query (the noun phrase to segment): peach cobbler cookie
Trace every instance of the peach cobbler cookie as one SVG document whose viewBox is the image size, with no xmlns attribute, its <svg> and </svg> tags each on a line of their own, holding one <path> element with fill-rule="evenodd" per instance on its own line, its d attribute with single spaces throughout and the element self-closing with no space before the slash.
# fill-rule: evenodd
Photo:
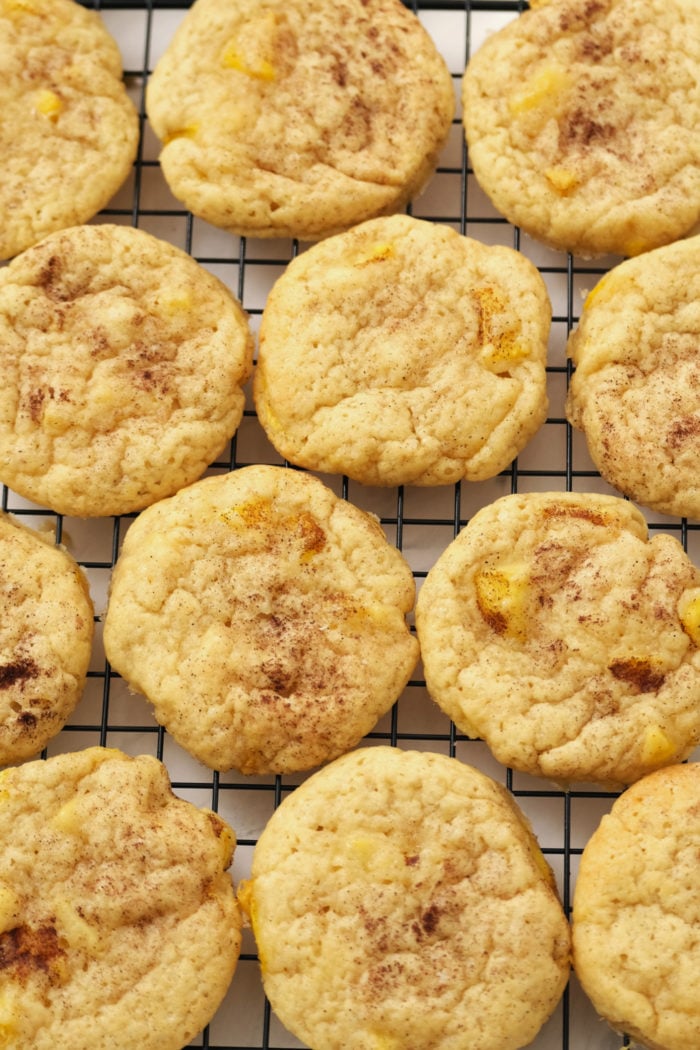
<svg viewBox="0 0 700 1050">
<path fill-rule="evenodd" d="M 242 387 L 252 367 L 253 341 L 245 313 L 227 288 L 186 253 L 136 228 L 108 225 L 76 227 L 53 234 L 17 257 L 0 272 L 0 342 L 3 346 L 3 382 L 0 386 L 0 479 L 23 496 L 60 513 L 88 517 L 123 514 L 140 509 L 198 479 L 225 446 L 241 420 L 244 403 Z"/>
<path fill-rule="evenodd" d="M 661 512 L 700 520 L 700 235 L 623 262 L 611 270 L 588 294 L 578 326 L 569 337 L 568 352 L 576 368 L 569 387 L 566 410 L 570 422 L 584 433 L 591 458 L 604 478 L 614 487 L 637 502 Z"/>
<path fill-rule="evenodd" d="M 254 392 L 259 418 L 273 445 L 288 460 L 311 469 L 343 474 L 370 485 L 434 485 L 488 479 L 507 467 L 545 420 L 547 409 L 545 364 L 552 311 L 544 282 L 534 265 L 512 248 L 482 244 L 445 226 L 400 215 L 375 219 L 315 245 L 293 260 L 270 292 L 263 315 Z"/>
<path fill-rule="evenodd" d="M 657 1050 L 685 1050 L 700 1045 L 700 939 L 700 883 L 698 879 L 698 857 L 700 853 L 700 764 L 675 765 L 649 775 L 626 791 L 614 804 L 584 848 L 574 894 L 573 921 L 574 964 L 578 978 L 600 1015 L 617 1031 L 628 1033 L 635 1042 Z"/>
<path fill-rule="evenodd" d="M 174 796 L 165 767 L 150 755 L 131 758 L 116 750 L 95 747 L 15 767 L 0 774 L 0 1030 L 5 1047 L 39 1050 L 112 1050 L 121 1046 L 148 1050 L 180 1050 L 209 1022 L 226 992 L 236 968 L 240 945 L 240 914 L 228 869 L 236 843 L 234 833 L 217 815 Z"/>
<path fill-rule="evenodd" d="M 406 623 L 416 592 L 411 570 L 399 551 L 389 543 L 378 521 L 339 497 L 311 475 L 281 467 L 252 466 L 201 481 L 145 510 L 129 529 L 113 575 L 104 633 L 105 650 L 115 669 L 153 704 L 156 717 L 184 748 L 209 767 L 223 771 L 234 767 L 245 773 L 284 772 L 311 768 L 355 746 L 400 695 L 417 661 L 418 646 Z"/>
<path fill-rule="evenodd" d="M 0 260 L 10 258 L 55 230 L 85 222 L 106 206 L 128 175 L 136 156 L 139 134 L 138 114 L 123 85 L 121 54 L 99 15 L 70 0 L 0 0 L 0 154 L 3 158 L 0 173 Z"/>
<path fill-rule="evenodd" d="M 418 597 L 416 621 L 428 690 L 440 707 L 470 736 L 482 737 L 502 764 L 562 783 L 580 780 L 615 785 L 630 783 L 657 767 L 684 759 L 700 740 L 700 574 L 675 538 L 662 532 L 649 538 L 644 517 L 630 502 L 607 495 L 568 493 L 528 493 L 503 497 L 477 513 L 432 567 Z"/>
<path fill-rule="evenodd" d="M 67 551 L 54 545 L 48 538 L 25 526 L 6 514 L 0 514 L 0 688 L 0 765 L 21 761 L 36 755 L 60 730 L 76 706 L 84 689 L 91 653 L 94 629 L 93 608 L 85 575 Z"/>
<path fill-rule="evenodd" d="M 356 750 L 317 772 L 283 801 L 263 832 L 254 851 L 251 878 L 239 887 L 239 900 L 251 919 L 259 954 L 265 991 L 282 1022 L 306 1045 L 331 1050 L 511 1050 L 530 1044 L 559 1001 L 569 976 L 570 929 L 559 901 L 552 873 L 523 814 L 507 791 L 480 771 L 447 756 L 381 746 Z"/>
<path fill-rule="evenodd" d="M 550 0 L 525 13 L 488 38 L 468 63 L 463 83 L 464 124 L 470 160 L 479 183 L 504 216 L 544 243 L 585 256 L 612 253 L 632 256 L 670 242 L 692 230 L 700 218 L 700 8 L 699 0 Z"/>
<path fill-rule="evenodd" d="M 429 180 L 449 131 L 455 106 L 451 77 L 434 44 L 413 13 L 398 0 L 196 0 L 152 74 L 147 91 L 148 117 L 162 144 L 161 167 L 173 194 L 197 216 L 233 232 L 258 237 L 297 237 L 312 241 L 379 214 L 400 210 Z"/>
</svg>

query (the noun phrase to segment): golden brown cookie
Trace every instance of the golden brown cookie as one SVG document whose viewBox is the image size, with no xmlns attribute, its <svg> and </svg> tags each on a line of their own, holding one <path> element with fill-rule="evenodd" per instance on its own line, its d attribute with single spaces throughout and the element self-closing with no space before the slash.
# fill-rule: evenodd
<svg viewBox="0 0 700 1050">
<path fill-rule="evenodd" d="M 556 1006 L 569 976 L 569 927 L 556 894 L 553 876 L 522 813 L 506 790 L 475 769 L 442 755 L 378 747 L 357 750 L 316 773 L 285 799 L 270 819 L 255 848 L 250 880 L 239 887 L 239 900 L 252 919 L 266 993 L 280 1019 L 305 1045 L 334 1050 L 508 1050 L 529 1044 Z"/>
<path fill-rule="evenodd" d="M 74 227 L 52 235 L 16 258 L 0 274 L 0 340 L 3 345 L 3 383 L 0 389 L 0 479 L 24 497 L 61 513 L 87 517 L 122 514 L 140 509 L 198 479 L 225 446 L 240 422 L 245 398 L 241 388 L 252 367 L 253 340 L 245 313 L 227 288 L 186 253 L 138 229 L 113 225 Z"/>
<path fill-rule="evenodd" d="M 548 0 L 491 35 L 469 61 L 463 81 L 464 124 L 471 165 L 480 184 L 503 216 L 549 246 L 586 256 L 611 253 L 633 256 L 670 242 L 691 231 L 700 218 L 700 11 L 697 0 Z"/>
<path fill-rule="evenodd" d="M 60 731 L 81 697 L 90 660 L 93 636 L 93 607 L 86 579 L 82 571 L 66 550 L 54 546 L 51 541 L 5 514 L 0 514 L 0 605 L 2 609 L 0 624 L 0 765 L 21 761 L 35 755 Z"/>
<path fill-rule="evenodd" d="M 545 367 L 551 308 L 543 278 L 525 256 L 506 247 L 485 245 L 448 227 L 401 215 L 369 221 L 314 246 L 293 260 L 270 292 L 263 315 L 253 393 L 259 418 L 275 448 L 288 460 L 314 470 L 343 474 L 369 485 L 435 485 L 494 477 L 515 458 L 546 418 L 547 403 Z"/>
<path fill-rule="evenodd" d="M 284 772 L 311 768 L 355 746 L 399 697 L 416 663 L 419 648 L 405 621 L 415 596 L 411 570 L 398 550 L 389 544 L 377 520 L 335 495 L 313 476 L 281 467 L 253 466 L 201 481 L 143 512 L 128 532 L 113 575 L 104 632 L 105 650 L 114 668 L 153 704 L 155 716 L 185 749 L 214 770 L 236 768 L 245 773 Z"/>
<path fill-rule="evenodd" d="M 700 764 L 676 765 L 654 773 L 635 784 L 616 801 L 584 848 L 574 894 L 573 923 L 574 964 L 579 980 L 601 1016 L 614 1028 L 653 1050 L 689 1050 L 700 1045 L 700 939 L 700 885 L 698 881 L 698 857 L 700 853 Z"/>
<path fill-rule="evenodd" d="M 700 740 L 700 574 L 675 538 L 662 532 L 649 537 L 643 516 L 631 503 L 608 495 L 565 493 L 527 493 L 504 497 L 478 511 L 432 567 L 417 600 L 416 621 L 428 691 L 462 731 L 484 739 L 502 764 L 563 783 L 580 780 L 615 785 L 630 783 L 654 769 L 684 759 Z"/>
<path fill-rule="evenodd" d="M 240 943 L 240 913 L 228 873 L 236 840 L 231 829 L 215 814 L 174 797 L 164 765 L 148 755 L 132 759 L 116 750 L 93 748 L 8 769 L 0 775 L 0 1033 L 4 1047 L 38 1050 L 113 1050 L 117 1047 L 139 1047 L 145 1050 L 180 1050 L 209 1022 L 227 990 L 236 967 Z"/>
<path fill-rule="evenodd" d="M 569 389 L 566 410 L 570 422 L 584 433 L 591 458 L 606 481 L 640 504 L 670 514 L 700 519 L 700 354 L 700 235 L 629 260 L 612 269 L 588 294 L 578 326 L 569 338 L 568 352 L 576 368 Z"/>
<path fill-rule="evenodd" d="M 297 237 L 312 241 L 379 214 L 400 210 L 429 181 L 450 128 L 455 106 L 451 77 L 434 44 L 413 13 L 398 0 L 198 0 L 188 12 L 150 78 L 147 91 L 147 115 L 163 146 L 159 161 L 172 193 L 198 217 L 236 233 L 259 237 Z"/>
<path fill-rule="evenodd" d="M 0 175 L 0 259 L 11 258 L 53 231 L 85 222 L 108 204 L 129 174 L 136 155 L 139 133 L 138 114 L 123 85 L 120 51 L 98 15 L 71 0 L 0 0 L 0 155 L 4 158 Z"/>
</svg>

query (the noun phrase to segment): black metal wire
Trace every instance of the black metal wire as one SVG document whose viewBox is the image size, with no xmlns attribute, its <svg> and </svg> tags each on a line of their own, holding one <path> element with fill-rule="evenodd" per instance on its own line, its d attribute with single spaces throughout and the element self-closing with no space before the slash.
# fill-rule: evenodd
<svg viewBox="0 0 700 1050">
<path fill-rule="evenodd" d="M 196 253 L 201 224 L 164 194 L 165 206 L 144 205 L 146 180 L 158 174 L 158 161 L 145 156 L 143 140 L 136 161 L 130 202 L 121 197 L 101 214 L 105 220 L 126 222 L 148 229 L 155 220 L 176 220 L 182 223 L 184 248 L 206 267 L 230 266 L 236 274 L 233 289 L 255 324 L 265 304 L 256 297 L 256 278 L 281 271 L 300 249 L 294 241 L 263 245 L 252 240 L 230 238 L 230 251 Z M 92 702 L 82 706 L 45 754 L 93 743 L 149 750 L 174 767 L 172 741 L 152 719 L 144 702 L 135 721 L 124 722 L 119 712 L 124 685 L 103 657 L 94 663 L 87 679 Z M 516 775 L 504 768 L 499 775 L 527 814 L 540 804 L 557 803 L 562 811 L 556 822 L 556 838 L 542 843 L 549 860 L 560 862 L 559 883 L 564 909 L 570 910 L 575 863 L 583 847 L 577 824 L 579 808 L 594 803 L 604 808 L 612 803 L 614 794 L 578 786 L 567 792 Z M 437 512 L 427 497 L 417 513 L 415 494 L 401 488 L 396 490 L 379 519 L 411 563 L 418 587 L 428 571 L 411 537 L 439 528 L 444 547 L 466 524 L 474 490 L 466 483 L 454 486 Z M 431 708 L 430 728 L 416 727 L 404 717 L 411 697 L 429 709 L 424 679 L 415 676 L 391 712 L 367 738 L 397 746 L 435 749 L 481 766 L 484 760 L 484 745 L 463 735 L 445 717 L 437 729 Z M 248 779 L 234 772 L 222 775 L 192 766 L 193 775 L 173 775 L 173 790 L 225 814 L 231 809 L 243 814 L 252 797 L 268 800 L 270 814 L 296 785 L 299 778 L 278 776 Z M 561 405 L 555 405 L 544 426 L 555 436 L 565 427 L 564 450 L 539 468 L 528 466 L 527 452 L 498 478 L 502 493 L 544 486 L 567 490 L 600 480 L 593 468 L 575 465 L 575 441 Z M 458 185 L 458 211 L 447 208 L 427 217 L 475 237 L 498 230 L 509 236 L 514 247 L 524 249 L 519 232 L 488 210 L 480 214 L 467 152 L 462 140 L 460 162 L 445 163 L 436 173 Z M 126 69 L 125 79 L 137 99 L 142 125 L 146 127 L 145 90 L 152 67 L 153 44 L 158 44 L 158 15 L 165 11 L 185 11 L 191 0 L 80 0 L 107 15 L 121 11 L 125 25 L 135 13 L 145 13 L 141 66 Z M 610 1036 L 573 994 L 567 993 L 556 1016 L 532 1046 L 537 1050 L 582 1046 L 599 1049 L 619 1047 L 619 1037 Z M 482 14 L 517 15 L 527 4 L 481 0 L 411 0 L 406 5 L 415 11 L 454 18 L 464 36 L 463 63 L 452 71 L 456 87 L 474 43 L 476 18 Z M 235 1021 L 223 1032 L 216 1018 L 195 1044 L 215 1050 L 254 1050 L 299 1045 L 282 1031 L 261 994 L 256 1001 L 240 1003 L 243 1012 L 259 1008 L 257 1042 L 238 1042 Z M 576 279 L 595 282 L 605 270 L 570 256 L 551 254 L 540 268 L 544 277 L 565 282 L 564 307 L 552 320 L 570 332 L 577 322 L 580 306 L 576 296 Z M 264 461 L 278 462 L 272 449 L 266 448 L 250 401 L 237 435 L 211 468 L 218 471 L 236 469 L 254 461 L 247 449 L 263 450 Z M 73 543 L 75 523 L 19 500 L 3 486 L 2 509 L 34 521 L 53 522 L 57 542 Z M 92 581 L 112 569 L 132 514 L 114 520 L 105 557 L 81 556 L 79 542 L 74 553 Z M 650 527 L 675 533 L 686 548 L 698 539 L 699 523 L 650 519 Z M 238 968 L 258 968 L 254 946 L 250 940 L 243 950 Z M 549 378 L 569 380 L 569 363 L 549 365 Z M 238 850 L 249 856 L 257 836 L 247 832 L 238 839 Z M 334 479 L 343 497 L 353 499 L 357 490 L 344 479 Z M 232 985 L 233 1002 L 237 1002 L 237 974 Z M 413 214 L 422 214 L 418 201 Z"/>
</svg>

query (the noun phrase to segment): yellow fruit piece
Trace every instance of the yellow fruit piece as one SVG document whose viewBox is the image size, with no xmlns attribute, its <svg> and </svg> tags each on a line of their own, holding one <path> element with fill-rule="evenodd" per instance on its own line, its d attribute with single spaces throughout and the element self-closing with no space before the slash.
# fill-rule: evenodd
<svg viewBox="0 0 700 1050">
<path fill-rule="evenodd" d="M 53 121 L 57 120 L 59 114 L 63 108 L 63 104 L 60 98 L 53 92 L 47 89 L 42 89 L 34 94 L 34 106 L 37 112 Z"/>
<path fill-rule="evenodd" d="M 561 106 L 563 99 L 571 84 L 571 79 L 568 73 L 560 67 L 552 65 L 540 68 L 528 79 L 521 89 L 512 94 L 508 103 L 510 111 L 513 116 L 519 116 L 536 110 L 542 112 L 543 117 L 554 116 Z"/>
<path fill-rule="evenodd" d="M 167 298 L 162 301 L 161 305 L 163 313 L 168 316 L 176 316 L 192 309 L 193 305 L 192 295 L 189 292 L 185 291 L 181 293 Z"/>
<path fill-rule="evenodd" d="M 239 905 L 244 915 L 248 917 L 256 941 L 258 954 L 258 959 L 262 973 L 264 974 L 266 970 L 266 963 L 260 943 L 260 934 L 258 922 L 258 913 L 257 904 L 254 895 L 254 882 L 253 878 L 239 881 L 236 897 Z"/>
<path fill-rule="evenodd" d="M 215 833 L 222 863 L 224 869 L 228 868 L 232 860 L 236 844 L 236 840 L 234 832 L 219 815 L 212 811 L 205 811 Z"/>
<path fill-rule="evenodd" d="M 41 422 L 42 428 L 46 433 L 53 435 L 59 435 L 65 433 L 75 425 L 74 413 L 70 411 L 70 406 L 65 406 L 60 403 L 49 402 L 45 407 Z"/>
<path fill-rule="evenodd" d="M 555 191 L 563 196 L 572 191 L 579 183 L 578 176 L 571 170 L 559 167 L 554 167 L 546 170 L 544 174 L 546 179 Z"/>
<path fill-rule="evenodd" d="M 346 628 L 351 629 L 364 630 L 370 622 L 382 628 L 388 625 L 392 617 L 392 611 L 382 605 L 376 604 L 371 606 L 357 607 L 352 607 L 345 621 Z"/>
<path fill-rule="evenodd" d="M 375 842 L 372 838 L 359 836 L 350 841 L 349 846 L 349 850 L 352 856 L 364 867 L 368 866 L 376 848 Z"/>
<path fill-rule="evenodd" d="M 67 942 L 70 948 L 81 950 L 92 956 L 98 953 L 100 946 L 100 937 L 98 931 L 83 918 L 72 903 L 65 899 L 59 899 L 54 902 L 53 909 L 61 935 Z"/>
<path fill-rule="evenodd" d="M 244 524 L 249 527 L 266 526 L 270 525 L 272 517 L 270 500 L 260 498 L 236 505 L 229 510 L 222 513 L 221 517 L 227 524 L 234 525 Z"/>
<path fill-rule="evenodd" d="M 54 816 L 51 821 L 53 828 L 65 834 L 79 835 L 81 830 L 81 820 L 77 812 L 77 799 L 71 799 L 60 808 Z"/>
<path fill-rule="evenodd" d="M 513 638 L 519 641 L 526 641 L 528 634 L 529 606 L 530 591 L 528 570 L 525 565 L 519 563 L 507 564 L 503 563 L 493 568 L 486 568 L 478 572 L 475 577 L 476 601 L 482 616 L 491 629 L 500 635 Z"/>
<path fill-rule="evenodd" d="M 528 350 L 524 345 L 513 340 L 502 339 L 495 343 L 488 343 L 482 349 L 480 355 L 480 361 L 489 370 L 495 372 L 502 372 L 507 370 L 508 365 L 525 359 L 528 355 Z"/>
<path fill-rule="evenodd" d="M 353 266 L 360 267 L 376 262 L 385 261 L 394 257 L 396 253 L 394 245 L 390 243 L 376 243 L 368 248 L 367 250 L 353 259 Z"/>
<path fill-rule="evenodd" d="M 0 1050 L 12 1050 L 18 1046 L 17 1037 L 17 1026 L 16 1022 L 18 1014 L 18 1006 L 13 997 L 4 991 L 0 996 Z"/>
<path fill-rule="evenodd" d="M 371 1050 L 402 1050 L 402 1041 L 393 1036 L 381 1034 L 373 1034 L 371 1037 L 372 1041 Z"/>
<path fill-rule="evenodd" d="M 255 79 L 266 81 L 273 81 L 275 78 L 275 70 L 271 63 L 266 60 L 262 59 L 253 65 L 248 63 L 233 47 L 229 46 L 223 52 L 221 61 L 224 67 L 235 70 Z"/>
<path fill-rule="evenodd" d="M 267 384 L 264 371 L 262 367 L 258 366 L 258 371 L 256 377 L 258 397 L 264 401 L 265 428 L 268 432 L 272 430 L 278 433 L 283 433 L 283 428 L 278 415 L 273 411 L 267 398 Z"/>
<path fill-rule="evenodd" d="M 484 286 L 474 289 L 473 293 L 478 317 L 477 341 L 481 347 L 480 356 L 481 363 L 492 371 L 498 372 L 507 369 L 508 365 L 523 359 L 528 356 L 528 350 L 519 339 L 520 331 L 519 324 L 513 322 L 508 316 L 506 302 L 491 286 Z"/>
<path fill-rule="evenodd" d="M 347 839 L 342 846 L 342 854 L 338 861 L 341 865 L 355 871 L 360 879 L 367 878 L 371 881 L 399 882 L 405 877 L 406 865 L 403 853 L 386 838 L 382 835 L 355 835 Z"/>
<path fill-rule="evenodd" d="M 685 631 L 696 646 L 700 647 L 700 590 L 695 590 L 685 595 L 679 606 L 679 613 L 682 626 Z"/>
<path fill-rule="evenodd" d="M 166 134 L 163 139 L 163 145 L 167 145 L 171 142 L 177 139 L 184 138 L 194 139 L 198 132 L 200 126 L 193 124 L 175 130 L 172 132 Z"/>
<path fill-rule="evenodd" d="M 630 238 L 623 246 L 623 254 L 626 256 L 631 257 L 639 255 L 650 249 L 649 241 L 639 237 L 634 238 Z"/>
<path fill-rule="evenodd" d="M 15 1045 L 14 1038 L 17 1026 L 0 1022 L 0 1048 L 8 1048 L 8 1050 Z"/>
<path fill-rule="evenodd" d="M 220 60 L 222 66 L 261 81 L 273 81 L 276 75 L 274 60 L 278 31 L 277 19 L 274 12 L 268 12 L 261 16 L 251 18 L 242 25 L 237 36 L 228 42 L 222 50 Z"/>
<path fill-rule="evenodd" d="M 676 753 L 676 746 L 659 725 L 650 725 L 645 730 L 641 749 L 642 761 L 647 765 L 654 765 L 666 762 L 673 758 Z"/>
<path fill-rule="evenodd" d="M 254 906 L 253 893 L 253 881 L 250 879 L 239 881 L 237 893 L 237 900 L 243 912 L 252 922 L 252 918 Z"/>
<path fill-rule="evenodd" d="M 271 501 L 265 497 L 237 505 L 221 514 L 221 518 L 227 525 L 234 527 L 242 525 L 252 529 L 258 528 L 271 532 L 276 532 L 278 536 L 290 535 L 298 540 L 301 546 L 300 559 L 303 563 L 308 562 L 326 546 L 326 534 L 310 512 L 296 513 L 274 518 Z"/>
<path fill-rule="evenodd" d="M 0 7 L 0 11 L 7 16 L 16 16 L 25 13 L 31 13 L 35 10 L 32 0 L 2 0 Z"/>
<path fill-rule="evenodd" d="M 584 302 L 584 309 L 589 309 L 595 302 L 599 305 L 608 300 L 617 292 L 618 288 L 617 283 L 610 275 L 606 275 L 589 291 Z"/>
</svg>

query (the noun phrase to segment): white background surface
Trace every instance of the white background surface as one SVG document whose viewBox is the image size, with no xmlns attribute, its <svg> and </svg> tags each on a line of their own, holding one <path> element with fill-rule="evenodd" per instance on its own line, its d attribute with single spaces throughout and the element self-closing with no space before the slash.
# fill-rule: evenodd
<svg viewBox="0 0 700 1050">
<path fill-rule="evenodd" d="M 461 124 L 457 118 L 435 177 L 411 210 L 418 216 L 446 223 L 483 241 L 518 247 L 542 269 L 555 312 L 549 354 L 549 419 L 509 471 L 491 481 L 432 489 L 379 490 L 324 476 L 323 481 L 358 505 L 380 516 L 389 540 L 399 545 L 414 571 L 418 588 L 434 561 L 476 509 L 511 491 L 554 490 L 613 491 L 596 475 L 580 434 L 572 433 L 563 416 L 567 376 L 565 341 L 579 314 L 583 295 L 616 259 L 586 262 L 546 249 L 518 233 L 498 216 L 467 171 Z M 131 754 L 152 753 L 166 761 L 176 793 L 199 805 L 215 807 L 234 827 L 239 841 L 233 872 L 236 881 L 248 874 L 254 843 L 277 802 L 300 778 L 216 776 L 188 756 L 156 724 L 143 697 L 130 695 L 121 680 L 110 676 L 105 660 L 98 636 L 86 693 L 68 726 L 48 747 L 49 754 L 96 744 L 118 747 Z M 377 727 L 370 739 L 454 754 L 512 787 L 557 875 L 564 903 L 570 904 L 580 851 L 614 797 L 583 785 L 565 795 L 547 783 L 500 768 L 482 743 L 458 736 L 427 695 L 419 668 L 394 710 Z M 188 215 L 169 192 L 157 163 L 158 142 L 144 119 L 142 151 L 134 173 L 111 204 L 96 220 L 134 224 L 189 251 L 241 298 L 255 330 L 269 289 L 297 248 L 290 241 L 241 241 Z M 247 930 L 240 963 L 227 999 L 207 1031 L 191 1045 L 221 1048 L 287 1048 L 303 1046 L 283 1029 L 265 1005 L 252 936 Z M 99 519 L 88 523 L 52 515 L 7 492 L 5 507 L 37 527 L 51 528 L 86 568 L 97 612 L 104 610 L 111 567 L 129 520 Z M 103 10 L 103 19 L 121 47 L 130 93 L 142 112 L 146 76 L 168 44 L 184 10 L 111 7 Z M 467 0 L 461 10 L 418 10 L 419 16 L 448 63 L 459 100 L 460 80 L 469 54 L 493 31 L 517 15 L 513 5 L 477 5 L 490 10 L 473 10 Z M 559 1008 L 533 1045 L 539 1050 L 613 1050 L 624 1042 L 597 1019 L 574 980 Z M 215 472 L 254 462 L 282 463 L 258 426 L 250 396 L 247 411 L 232 448 L 212 467 Z M 667 530 L 684 542 L 696 563 L 700 561 L 700 533 L 676 519 L 648 515 L 652 530 Z"/>
</svg>

